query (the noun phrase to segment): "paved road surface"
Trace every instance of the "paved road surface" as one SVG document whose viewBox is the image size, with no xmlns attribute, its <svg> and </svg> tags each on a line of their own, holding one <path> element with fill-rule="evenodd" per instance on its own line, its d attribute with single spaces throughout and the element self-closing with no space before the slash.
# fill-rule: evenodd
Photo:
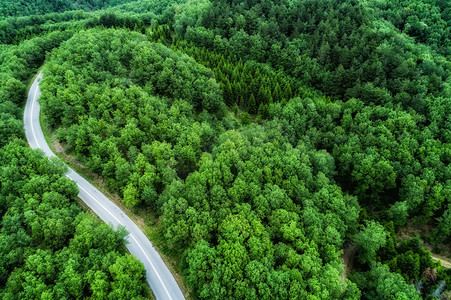
<svg viewBox="0 0 451 300">
<path fill-rule="evenodd" d="M 147 277 L 147 281 L 157 299 L 173 299 L 171 300 L 185 299 L 174 278 L 159 255 L 145 235 L 123 211 L 87 181 L 70 168 L 66 176 L 76 182 L 80 191 L 79 196 L 104 222 L 112 224 L 115 229 L 119 224 L 124 226 L 129 232 L 127 249 L 143 263 L 146 270 Z M 48 157 L 56 157 L 50 149 L 46 142 L 40 126 L 39 119 L 40 106 L 37 100 L 40 95 L 38 80 L 42 78 L 42 74 L 40 73 L 30 89 L 25 109 L 24 118 L 26 137 L 32 149 L 40 148 Z"/>
</svg>

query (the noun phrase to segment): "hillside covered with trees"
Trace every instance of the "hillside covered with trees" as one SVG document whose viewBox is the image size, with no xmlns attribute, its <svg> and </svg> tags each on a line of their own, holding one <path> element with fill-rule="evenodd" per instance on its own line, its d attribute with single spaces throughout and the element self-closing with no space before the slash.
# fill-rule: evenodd
<svg viewBox="0 0 451 300">
<path fill-rule="evenodd" d="M 363 1 L 347 0 L 261 0 L 232 1 L 198 0 L 137 1 L 63 1 L 55 7 L 41 8 L 38 1 L 14 2 L 0 10 L 0 63 L 0 184 L 1 238 L 0 292 L 4 298 L 78 298 L 83 297 L 124 299 L 147 296 L 142 265 L 124 251 L 123 232 L 115 232 L 82 211 L 73 199 L 77 194 L 73 184 L 62 177 L 64 170 L 25 146 L 23 139 L 22 108 L 31 76 L 43 65 L 41 105 L 43 118 L 67 153 L 104 179 L 109 190 L 118 194 L 125 205 L 137 210 L 151 210 L 158 216 L 166 253 L 179 264 L 184 281 L 197 299 L 448 299 L 451 295 L 451 272 L 434 259 L 424 246 L 448 256 L 451 243 L 451 3 L 438 0 Z M 346 249 L 355 249 L 352 266 L 346 275 L 342 256 Z"/>
<path fill-rule="evenodd" d="M 35 15 L 44 15 L 50 13 L 62 13 L 66 11 L 82 10 L 89 11 L 98 10 L 102 8 L 109 7 L 125 3 L 128 1 L 126 0 L 77 0 L 73 1 L 63 0 L 50 1 L 36 0 L 3 0 L 0 9 L 0 19 L 4 18 Z"/>
</svg>

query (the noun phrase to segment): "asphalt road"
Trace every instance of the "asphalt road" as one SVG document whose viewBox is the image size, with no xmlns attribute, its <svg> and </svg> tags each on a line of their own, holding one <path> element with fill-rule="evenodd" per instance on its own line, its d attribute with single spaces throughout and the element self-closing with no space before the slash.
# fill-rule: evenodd
<svg viewBox="0 0 451 300">
<path fill-rule="evenodd" d="M 77 183 L 79 190 L 78 196 L 105 222 L 110 224 L 116 229 L 118 225 L 124 226 L 129 233 L 128 238 L 129 242 L 127 246 L 131 254 L 137 257 L 143 264 L 145 268 L 147 276 L 147 281 L 157 299 L 185 299 L 173 276 L 149 240 L 133 221 L 117 206 L 87 181 L 70 168 L 66 176 Z M 55 157 L 55 155 L 50 149 L 44 137 L 39 120 L 40 107 L 37 101 L 41 93 L 39 89 L 38 80 L 42 78 L 41 72 L 34 82 L 29 92 L 24 115 L 24 122 L 26 137 L 32 149 L 41 149 L 47 157 Z"/>
</svg>

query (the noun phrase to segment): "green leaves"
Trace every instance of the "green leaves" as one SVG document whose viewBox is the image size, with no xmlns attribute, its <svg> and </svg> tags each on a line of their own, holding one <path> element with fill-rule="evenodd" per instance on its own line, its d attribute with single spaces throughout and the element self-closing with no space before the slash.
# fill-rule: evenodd
<svg viewBox="0 0 451 300">
<path fill-rule="evenodd" d="M 114 264 L 109 267 L 109 271 L 113 280 L 111 284 L 112 290 L 109 295 L 109 298 L 114 299 L 133 299 L 142 296 L 145 290 L 145 283 L 143 282 L 145 278 L 145 272 L 142 263 L 132 256 L 130 255 L 125 255 L 117 258 Z M 134 287 L 131 290 L 130 287 Z"/>
<path fill-rule="evenodd" d="M 135 33 L 114 30 L 108 31 L 93 30 L 72 38 L 66 45 L 55 51 L 44 75 L 41 100 L 44 114 L 52 126 L 63 125 L 58 130 L 58 138 L 68 143 L 69 148 L 93 170 L 105 175 L 110 186 L 124 195 L 126 204 L 133 207 L 144 202 L 156 206 L 157 195 L 178 176 L 184 178 L 197 167 L 197 163 L 203 151 L 211 148 L 217 127 L 211 125 L 211 117 L 204 113 L 205 121 L 196 113 L 206 110 L 214 114 L 222 111 L 222 99 L 219 87 L 209 70 L 199 65 L 189 57 L 173 51 L 161 45 L 143 41 L 142 36 Z M 142 161 L 144 156 L 146 160 L 151 169 Z M 164 97 L 152 97 L 149 93 Z"/>
<path fill-rule="evenodd" d="M 15 78 L 11 77 L 1 81 L 2 85 L 2 88 L 0 92 L 0 96 L 1 102 L 7 101 L 11 101 L 12 103 L 19 104 L 23 102 L 26 98 L 26 88 L 24 84 L 19 80 Z"/>
<path fill-rule="evenodd" d="M 356 282 L 358 286 L 362 291 L 362 296 L 368 299 L 378 299 L 382 298 L 391 299 L 421 299 L 420 294 L 416 291 L 414 286 L 407 284 L 399 274 L 393 273 L 390 272 L 387 266 L 374 263 L 371 268 L 371 270 L 365 273 L 356 274 L 353 278 Z"/>
<path fill-rule="evenodd" d="M 13 299 L 53 299 L 71 298 L 78 299 L 88 297 L 104 299 L 104 297 L 128 299 L 147 295 L 144 268 L 136 259 L 130 256 L 125 256 L 124 237 L 128 234 L 121 229 L 116 232 L 110 227 L 86 213 L 81 213 L 81 208 L 73 201 L 78 193 L 75 183 L 62 176 L 65 171 L 63 167 L 49 160 L 38 152 L 30 149 L 21 142 L 14 142 L 0 149 L 0 178 L 1 182 L 0 199 L 10 199 L 1 203 L 2 220 L 0 230 L 0 281 L 3 287 L 0 293 L 1 297 Z M 18 186 L 4 184 L 7 177 L 16 181 Z M 111 264 L 105 257 L 114 256 Z M 16 176 L 8 176 L 12 170 Z"/>
<path fill-rule="evenodd" d="M 361 160 L 357 162 L 352 173 L 353 179 L 357 182 L 358 186 L 355 192 L 359 195 L 363 195 L 369 192 L 374 197 L 376 197 L 384 191 L 396 187 L 395 178 L 396 180 L 396 174 L 391 164 L 387 161 L 380 158 L 380 157 L 369 154 L 361 157 Z"/>
<path fill-rule="evenodd" d="M 275 294 L 283 298 L 290 293 L 296 294 L 299 290 L 307 290 L 313 295 L 342 295 L 345 291 L 333 282 L 338 283 L 338 269 L 326 267 L 325 263 L 337 262 L 338 252 L 346 236 L 355 231 L 359 209 L 355 198 L 343 195 L 340 189 L 325 178 L 318 184 L 310 166 L 310 157 L 314 157 L 319 179 L 324 174 L 318 170 L 326 170 L 333 167 L 321 165 L 331 163 L 327 154 L 299 146 L 296 150 L 271 128 L 253 125 L 246 130 L 228 131 L 219 137 L 219 143 L 210 154 L 205 154 L 199 162 L 198 170 L 190 174 L 184 182 L 178 181 L 172 183 L 160 198 L 163 203 L 163 224 L 169 244 L 175 251 L 186 251 L 189 283 L 202 298 L 235 297 L 242 295 L 265 298 Z M 316 287 L 320 274 L 327 269 L 331 281 L 322 282 Z M 294 272 L 301 272 L 302 281 L 295 276 Z M 304 279 L 312 283 L 310 287 L 305 287 Z"/>
<path fill-rule="evenodd" d="M 0 147 L 4 146 L 9 142 L 16 138 L 23 136 L 24 132 L 23 129 L 23 125 L 21 121 L 10 115 L 3 112 L 0 116 Z"/>
<path fill-rule="evenodd" d="M 438 227 L 432 231 L 436 242 L 449 239 L 449 150 L 449 89 L 446 80 L 450 72 L 446 57 L 447 36 L 445 7 L 440 2 L 406 1 L 388 3 L 344 1 L 337 6 L 330 1 L 193 1 L 173 5 L 157 21 L 174 21 L 161 27 L 154 21 L 147 40 L 139 32 L 92 29 L 81 32 L 49 56 L 43 85 L 42 106 L 46 121 L 58 128 L 58 137 L 91 170 L 104 176 L 109 187 L 121 194 L 127 207 L 150 207 L 162 214 L 163 234 L 170 250 L 184 258 L 188 282 L 199 299 L 249 298 L 360 298 L 358 288 L 351 283 L 340 284 L 339 251 L 352 236 L 359 245 L 355 279 L 365 298 L 417 298 L 406 282 L 419 279 L 428 261 L 415 244 L 399 245 L 378 222 L 370 221 L 357 233 L 360 205 L 367 211 L 360 219 L 393 220 L 397 229 L 413 217 Z M 128 272 L 127 265 L 139 273 L 136 263 L 114 254 L 123 251 L 122 233 L 116 234 L 83 216 L 75 218 L 79 211 L 71 202 L 78 192 L 74 185 L 61 179 L 62 168 L 48 165 L 15 142 L 0 152 L 1 212 L 7 212 L 3 219 L 0 257 L 4 282 L 14 266 L 22 264 L 38 239 L 53 260 L 70 261 L 70 267 L 57 267 L 53 274 L 61 274 L 61 282 L 51 283 L 16 270 L 5 295 L 18 295 L 24 284 L 31 287 L 19 296 L 56 298 L 90 296 L 94 298 L 128 298 L 142 295 L 126 287 L 141 281 Z M 0 78 L 0 147 L 21 136 L 20 110 L 10 104 L 23 102 L 25 87 L 21 81 L 43 60 L 46 51 L 71 34 L 72 26 L 124 26 L 131 28 L 150 22 L 149 16 L 122 15 L 110 9 L 83 23 L 84 13 L 68 13 L 64 18 L 77 20 L 77 25 L 57 24 L 57 17 L 21 19 L 20 24 L 0 23 L 2 41 L 15 42 L 27 35 L 56 28 L 71 29 L 44 40 L 20 46 L 2 46 L 2 68 L 11 74 Z M 161 12 L 169 3 L 134 2 L 120 7 L 125 10 Z M 390 273 L 385 267 L 371 264 L 378 259 L 405 278 Z M 236 111 L 234 115 L 225 113 L 223 100 Z M 309 88 L 314 86 L 326 94 L 322 96 Z M 25 156 L 31 160 L 19 165 Z M 28 26 L 35 21 L 43 26 Z"/>
<path fill-rule="evenodd" d="M 130 207 L 136 206 L 139 202 L 140 204 L 140 199 L 138 198 L 139 194 L 138 189 L 134 186 L 133 182 L 132 184 L 128 184 L 124 190 L 123 195 L 123 200 L 126 205 Z"/>
<path fill-rule="evenodd" d="M 369 221 L 361 231 L 354 236 L 353 240 L 356 244 L 360 246 L 360 252 L 358 257 L 362 263 L 370 263 L 375 260 L 377 250 L 381 247 L 385 245 L 388 234 L 385 230 L 383 226 L 378 223 L 374 221 Z"/>
</svg>

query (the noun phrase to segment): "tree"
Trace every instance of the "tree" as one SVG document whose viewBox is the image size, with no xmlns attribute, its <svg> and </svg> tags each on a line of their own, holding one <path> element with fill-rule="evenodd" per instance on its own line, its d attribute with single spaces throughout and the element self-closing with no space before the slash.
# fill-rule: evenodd
<svg viewBox="0 0 451 300">
<path fill-rule="evenodd" d="M 23 102 L 26 98 L 26 88 L 24 84 L 20 81 L 14 78 L 10 77 L 6 81 L 2 82 L 2 87 L 0 90 L 0 96 L 1 102 L 8 101 L 10 101 L 16 104 L 19 104 Z"/>
<path fill-rule="evenodd" d="M 331 94 L 335 96 L 335 97 L 339 97 L 344 95 L 346 90 L 347 84 L 346 78 L 347 74 L 345 69 L 344 69 L 343 65 L 340 64 L 337 69 L 334 75 L 333 82 L 331 86 Z"/>
<path fill-rule="evenodd" d="M 381 247 L 385 245 L 388 235 L 383 226 L 378 223 L 374 221 L 370 221 L 366 223 L 364 228 L 354 236 L 353 241 L 359 246 L 360 250 L 358 256 L 359 260 L 363 263 L 369 263 L 375 260 L 377 250 Z"/>
<path fill-rule="evenodd" d="M 82 275 L 75 270 L 78 268 L 79 263 L 71 259 L 66 263 L 64 270 L 61 274 L 56 287 L 60 287 L 59 291 L 64 291 L 62 295 L 57 295 L 61 297 L 66 296 L 76 298 L 81 298 L 83 294 L 83 280 Z"/>
<path fill-rule="evenodd" d="M 353 172 L 352 171 L 353 180 L 357 182 L 356 192 L 364 198 L 367 192 L 376 197 L 386 190 L 396 187 L 396 174 L 390 162 L 377 155 L 371 155 L 362 156 L 361 159 L 356 162 Z"/>
<path fill-rule="evenodd" d="M 251 114 L 255 114 L 257 111 L 257 105 L 256 100 L 253 94 L 251 94 L 247 104 L 247 111 Z"/>
<path fill-rule="evenodd" d="M 408 285 L 399 274 L 390 272 L 387 266 L 376 263 L 373 263 L 371 270 L 365 273 L 358 273 L 352 278 L 357 284 L 362 291 L 362 296 L 368 299 L 421 299 L 421 298 L 413 285 Z"/>
<path fill-rule="evenodd" d="M 196 245 L 189 253 L 186 259 L 189 267 L 188 270 L 188 274 L 187 278 L 189 283 L 194 289 L 198 291 L 202 298 L 214 297 L 211 281 L 214 275 L 214 269 L 216 257 L 216 250 L 209 245 L 207 241 L 201 240 Z"/>
<path fill-rule="evenodd" d="M 397 226 L 403 226 L 405 223 L 407 219 L 408 213 L 408 207 L 407 202 L 403 201 L 399 201 L 392 205 L 387 212 L 390 219 L 392 219 Z"/>
<path fill-rule="evenodd" d="M 125 204 L 129 207 L 133 207 L 139 204 L 140 203 L 139 192 L 138 190 L 133 183 L 129 183 L 126 187 L 123 192 L 123 200 Z"/>
<path fill-rule="evenodd" d="M 0 147 L 4 147 L 7 143 L 16 138 L 20 138 L 23 134 L 23 126 L 19 120 L 8 114 L 1 114 L 0 119 Z"/>
<path fill-rule="evenodd" d="M 99 271 L 90 270 L 86 275 L 88 281 L 90 285 L 91 294 L 91 298 L 94 299 L 104 299 L 108 296 L 110 288 L 110 284 L 108 280 L 108 276 L 102 271 L 98 270 Z"/>
<path fill-rule="evenodd" d="M 234 96 L 230 82 L 227 78 L 226 81 L 224 85 L 223 84 L 223 89 L 224 93 L 223 94 L 224 100 L 227 105 L 232 106 L 235 101 Z"/>
<path fill-rule="evenodd" d="M 130 255 L 117 257 L 117 258 L 114 264 L 109 267 L 109 271 L 113 280 L 111 284 L 111 291 L 108 296 L 109 298 L 116 299 L 131 299 L 137 297 L 142 296 L 145 290 L 145 284 L 142 282 L 145 277 L 145 273 L 143 265 L 134 257 Z"/>
<path fill-rule="evenodd" d="M 291 85 L 290 83 L 286 83 L 286 84 L 283 91 L 283 97 L 285 100 L 286 101 L 291 100 L 289 99 L 293 98 L 293 94 L 292 90 Z"/>
</svg>

